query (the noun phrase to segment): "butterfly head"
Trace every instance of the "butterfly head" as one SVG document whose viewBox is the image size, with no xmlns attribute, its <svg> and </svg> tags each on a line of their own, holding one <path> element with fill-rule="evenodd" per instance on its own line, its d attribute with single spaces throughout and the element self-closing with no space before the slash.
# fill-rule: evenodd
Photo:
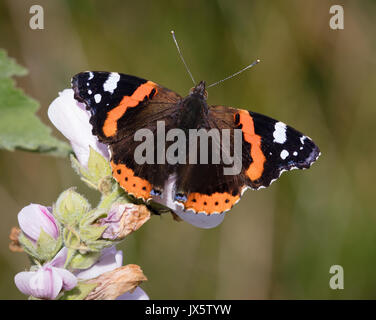
<svg viewBox="0 0 376 320">
<path fill-rule="evenodd" d="M 190 90 L 190 95 L 196 96 L 205 100 L 207 99 L 208 95 L 207 91 L 206 90 L 206 85 L 205 81 L 200 81 L 197 85 Z"/>
</svg>

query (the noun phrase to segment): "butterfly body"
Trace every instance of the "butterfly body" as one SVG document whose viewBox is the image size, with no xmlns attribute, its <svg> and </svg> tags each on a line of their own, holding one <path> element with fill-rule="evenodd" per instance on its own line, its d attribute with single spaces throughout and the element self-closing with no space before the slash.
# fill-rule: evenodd
<svg viewBox="0 0 376 320">
<path fill-rule="evenodd" d="M 194 88 L 188 96 L 181 100 L 181 110 L 177 124 L 178 127 L 182 129 L 192 129 L 201 127 L 207 123 L 208 110 L 208 106 L 206 100 L 205 83 L 202 81 Z"/>
<path fill-rule="evenodd" d="M 102 72 L 82 72 L 73 77 L 72 86 L 77 100 L 85 103 L 91 114 L 90 122 L 93 127 L 93 132 L 100 141 L 108 145 L 111 151 L 111 164 L 114 177 L 129 194 L 146 201 L 155 200 L 166 205 L 175 211 L 201 213 L 206 215 L 219 214 L 230 210 L 248 188 L 257 189 L 268 186 L 286 170 L 307 168 L 320 156 L 320 151 L 311 139 L 281 122 L 254 112 L 229 107 L 208 105 L 204 81 L 199 82 L 185 98 L 172 91 L 147 80 L 125 74 Z M 145 152 L 154 161 L 139 163 L 138 159 L 144 155 L 138 152 L 141 145 L 148 147 Z M 149 132 L 153 135 L 150 140 L 138 137 L 139 132 Z M 207 146 L 201 144 L 202 138 L 200 134 L 209 133 Z M 161 140 L 161 129 L 165 134 Z M 235 163 L 240 164 L 234 171 Z M 191 139 L 196 134 L 197 140 Z M 207 153 L 202 159 L 203 151 Z"/>
</svg>

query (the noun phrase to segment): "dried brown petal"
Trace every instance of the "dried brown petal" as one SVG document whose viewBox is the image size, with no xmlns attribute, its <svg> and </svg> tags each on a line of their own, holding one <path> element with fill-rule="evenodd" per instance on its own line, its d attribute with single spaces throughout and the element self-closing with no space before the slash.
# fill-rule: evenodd
<svg viewBox="0 0 376 320">
<path fill-rule="evenodd" d="M 107 217 L 100 220 L 100 225 L 108 225 L 107 229 L 103 233 L 102 237 L 106 239 L 116 240 L 120 240 L 126 237 L 126 236 L 140 228 L 144 223 L 150 219 L 151 214 L 148 208 L 144 205 L 138 205 L 129 203 L 127 204 L 115 204 L 111 209 Z"/>
<path fill-rule="evenodd" d="M 130 264 L 129 265 L 123 266 L 111 271 L 104 273 L 97 277 L 86 281 L 88 283 L 96 283 L 99 285 L 84 299 L 89 300 L 114 300 L 119 296 L 129 291 L 131 292 L 144 281 L 148 280 L 138 265 Z"/>
<path fill-rule="evenodd" d="M 145 222 L 149 220 L 151 215 L 149 210 L 148 209 L 145 205 L 137 205 L 137 210 L 129 211 L 126 210 L 123 215 L 120 222 L 121 227 L 121 231 L 119 235 L 120 240 L 121 239 L 133 232 L 139 229 Z"/>
<path fill-rule="evenodd" d="M 9 245 L 9 249 L 13 252 L 22 252 L 24 251 L 18 239 L 21 232 L 21 229 L 17 227 L 13 227 L 11 230 L 9 237 L 9 238 L 11 241 Z"/>
</svg>

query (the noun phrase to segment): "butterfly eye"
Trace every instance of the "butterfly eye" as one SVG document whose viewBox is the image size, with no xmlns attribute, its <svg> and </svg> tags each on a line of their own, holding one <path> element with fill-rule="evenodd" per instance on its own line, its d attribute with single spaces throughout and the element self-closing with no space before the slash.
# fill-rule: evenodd
<svg viewBox="0 0 376 320">
<path fill-rule="evenodd" d="M 240 117 L 239 113 L 236 113 L 234 116 L 235 125 L 238 125 L 240 122 Z"/>
</svg>

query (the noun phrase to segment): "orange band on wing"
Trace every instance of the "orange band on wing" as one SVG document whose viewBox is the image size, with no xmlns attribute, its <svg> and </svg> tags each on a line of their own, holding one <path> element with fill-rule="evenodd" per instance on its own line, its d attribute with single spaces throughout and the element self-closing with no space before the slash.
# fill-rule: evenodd
<svg viewBox="0 0 376 320">
<path fill-rule="evenodd" d="M 239 120 L 239 124 L 242 124 L 242 131 L 246 142 L 250 143 L 251 147 L 250 153 L 253 160 L 249 167 L 246 171 L 247 176 L 253 181 L 258 179 L 262 176 L 264 169 L 264 164 L 266 160 L 265 156 L 262 151 L 261 146 L 261 136 L 255 134 L 254 125 L 253 119 L 249 112 L 245 110 L 240 110 L 238 114 L 240 116 Z"/>
<path fill-rule="evenodd" d="M 216 213 L 220 213 L 231 209 L 234 204 L 240 199 L 240 194 L 234 196 L 229 193 L 219 193 L 217 192 L 210 195 L 208 195 L 197 193 L 190 193 L 186 202 L 184 202 L 185 210 L 193 209 L 196 212 L 204 212 L 208 214 Z"/>
<path fill-rule="evenodd" d="M 103 132 L 106 137 L 110 137 L 115 135 L 117 131 L 117 121 L 124 115 L 128 108 L 136 107 L 139 103 L 149 96 L 153 89 L 156 90 L 156 84 L 150 81 L 148 81 L 137 88 L 131 96 L 124 96 L 119 105 L 114 108 L 108 112 L 107 117 L 104 123 Z"/>
<path fill-rule="evenodd" d="M 134 175 L 134 171 L 132 169 L 128 168 L 123 164 L 116 164 L 111 160 L 111 165 L 113 172 L 113 176 L 119 183 L 122 188 L 128 193 L 138 198 L 142 198 L 145 200 L 151 198 L 150 193 L 152 189 L 152 185 L 146 180 L 141 178 Z"/>
</svg>

